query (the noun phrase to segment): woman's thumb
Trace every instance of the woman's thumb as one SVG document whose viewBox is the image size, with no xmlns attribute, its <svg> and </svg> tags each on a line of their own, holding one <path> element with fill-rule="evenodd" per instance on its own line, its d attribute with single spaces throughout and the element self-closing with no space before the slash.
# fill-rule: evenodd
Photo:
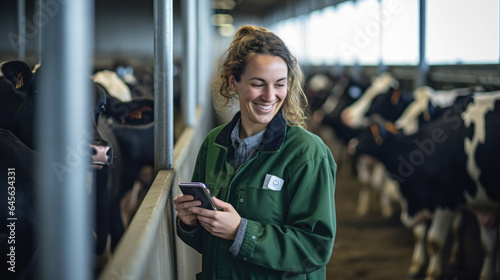
<svg viewBox="0 0 500 280">
<path fill-rule="evenodd" d="M 214 202 L 214 203 L 216 206 L 225 210 L 228 208 L 227 205 L 228 203 L 225 202 L 215 197 L 212 197 L 212 199 Z"/>
</svg>

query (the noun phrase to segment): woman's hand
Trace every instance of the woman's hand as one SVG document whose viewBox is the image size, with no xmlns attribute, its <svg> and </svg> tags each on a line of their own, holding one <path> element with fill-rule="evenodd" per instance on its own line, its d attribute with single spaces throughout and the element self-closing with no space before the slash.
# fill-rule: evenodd
<svg viewBox="0 0 500 280">
<path fill-rule="evenodd" d="M 202 226 L 209 232 L 213 235 L 221 238 L 229 240 L 233 240 L 236 236 L 239 225 L 241 221 L 241 218 L 232 205 L 213 197 L 212 199 L 217 207 L 222 208 L 222 211 L 217 211 L 204 209 L 199 207 L 194 207 L 190 210 L 194 213 L 198 215 L 198 219 Z"/>
<path fill-rule="evenodd" d="M 194 197 L 191 195 L 180 195 L 174 198 L 175 209 L 178 211 L 178 215 L 182 222 L 187 225 L 192 226 L 196 224 L 197 222 L 197 215 L 190 210 L 194 209 L 200 207 L 195 207 L 201 205 L 201 201 L 198 200 L 194 201 Z"/>
</svg>

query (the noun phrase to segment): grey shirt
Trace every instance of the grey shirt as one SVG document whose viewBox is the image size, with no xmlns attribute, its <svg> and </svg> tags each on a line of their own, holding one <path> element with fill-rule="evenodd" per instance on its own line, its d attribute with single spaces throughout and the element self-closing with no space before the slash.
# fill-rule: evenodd
<svg viewBox="0 0 500 280">
<path fill-rule="evenodd" d="M 246 161 L 251 158 L 258 146 L 262 140 L 266 129 L 260 132 L 255 135 L 242 139 L 239 138 L 240 124 L 241 120 L 240 118 L 235 126 L 231 134 L 231 138 L 233 146 L 235 150 L 235 168 L 237 169 L 242 164 Z"/>
</svg>

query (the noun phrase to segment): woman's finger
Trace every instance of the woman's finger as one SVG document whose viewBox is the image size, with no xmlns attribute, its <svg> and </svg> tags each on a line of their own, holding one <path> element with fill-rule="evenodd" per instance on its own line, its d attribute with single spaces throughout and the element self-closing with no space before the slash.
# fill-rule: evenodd
<svg viewBox="0 0 500 280">
<path fill-rule="evenodd" d="M 190 213 L 193 211 L 189 210 L 194 207 L 200 206 L 201 205 L 201 201 L 197 200 L 196 201 L 192 201 L 181 203 L 175 205 L 175 208 L 178 212 L 183 211 L 189 211 Z"/>
<path fill-rule="evenodd" d="M 195 198 L 191 195 L 180 195 L 174 198 L 174 202 L 175 204 L 187 202 L 187 201 L 191 201 Z"/>
</svg>

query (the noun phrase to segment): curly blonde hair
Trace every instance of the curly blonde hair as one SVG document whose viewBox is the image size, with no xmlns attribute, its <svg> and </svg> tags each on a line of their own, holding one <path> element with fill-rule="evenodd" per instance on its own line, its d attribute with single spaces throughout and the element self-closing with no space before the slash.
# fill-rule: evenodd
<svg viewBox="0 0 500 280">
<path fill-rule="evenodd" d="M 289 126 L 306 127 L 306 114 L 305 109 L 308 104 L 306 96 L 301 85 L 303 77 L 302 71 L 296 59 L 291 53 L 283 41 L 277 36 L 266 28 L 246 25 L 240 28 L 235 35 L 229 47 L 221 58 L 217 72 L 213 84 L 214 89 L 213 94 L 213 98 L 215 109 L 220 112 L 232 106 L 237 98 L 237 93 L 231 90 L 229 82 L 229 74 L 232 74 L 237 82 L 241 81 L 241 76 L 244 71 L 250 57 L 255 54 L 264 54 L 281 57 L 286 63 L 288 71 L 288 77 L 287 94 L 282 107 L 283 116 Z"/>
</svg>

